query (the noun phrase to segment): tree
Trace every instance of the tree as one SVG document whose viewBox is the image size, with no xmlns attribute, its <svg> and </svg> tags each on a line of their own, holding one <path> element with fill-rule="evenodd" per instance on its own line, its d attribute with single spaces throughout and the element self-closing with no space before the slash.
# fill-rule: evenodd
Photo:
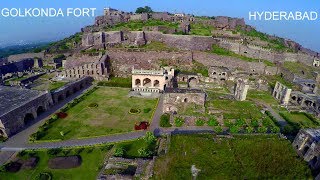
<svg viewBox="0 0 320 180">
<path fill-rule="evenodd" d="M 144 7 L 140 7 L 136 9 L 136 13 L 138 14 L 147 13 L 151 13 L 154 11 L 150 8 L 152 7 L 146 6 Z"/>
<path fill-rule="evenodd" d="M 156 137 L 152 134 L 154 133 L 148 131 L 147 133 L 146 131 L 146 135 L 142 138 L 144 139 L 146 143 L 151 144 L 155 142 L 156 141 Z"/>
</svg>

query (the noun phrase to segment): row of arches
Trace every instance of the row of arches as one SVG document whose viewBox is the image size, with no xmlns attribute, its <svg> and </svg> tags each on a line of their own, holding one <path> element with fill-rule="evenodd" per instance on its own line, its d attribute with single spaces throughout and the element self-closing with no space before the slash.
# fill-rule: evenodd
<svg viewBox="0 0 320 180">
<path fill-rule="evenodd" d="M 320 111 L 320 106 L 315 102 L 311 100 L 304 97 L 303 97 L 296 95 L 292 95 L 291 98 L 291 102 L 295 102 L 294 103 L 299 105 L 302 106 L 310 107 L 315 109 L 319 111 Z"/>
<path fill-rule="evenodd" d="M 158 80 L 154 80 L 152 83 L 151 79 L 147 78 L 146 78 L 142 80 L 142 83 L 140 79 L 136 79 L 135 82 L 135 86 L 152 87 L 160 87 L 160 81 Z"/>
<path fill-rule="evenodd" d="M 46 111 L 45 107 L 44 106 L 40 106 L 36 109 L 35 113 L 29 112 L 24 115 L 24 120 L 23 118 L 24 125 L 30 125 L 35 119 Z"/>
</svg>

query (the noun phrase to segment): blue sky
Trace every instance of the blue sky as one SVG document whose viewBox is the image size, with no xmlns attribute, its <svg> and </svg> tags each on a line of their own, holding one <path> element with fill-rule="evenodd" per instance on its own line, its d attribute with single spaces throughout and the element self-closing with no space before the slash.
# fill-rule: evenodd
<svg viewBox="0 0 320 180">
<path fill-rule="evenodd" d="M 263 32 L 276 35 L 294 40 L 307 47 L 320 52 L 320 45 L 318 32 L 320 28 L 320 20 L 314 21 L 248 21 L 248 15 L 249 11 L 277 11 L 281 10 L 288 11 L 320 11 L 320 5 L 319 1 L 284 0 L 195 0 L 90 0 L 2 0 L 0 8 L 45 8 L 49 7 L 58 8 L 97 8 L 97 15 L 101 15 L 104 7 L 110 7 L 127 11 L 134 11 L 138 7 L 147 5 L 151 7 L 156 11 L 163 11 L 191 13 L 197 15 L 217 16 L 222 15 L 234 17 L 241 17 L 245 18 L 247 24 L 251 25 Z M 66 37 L 76 32 L 80 31 L 81 27 L 93 24 L 95 18 L 91 17 L 79 18 L 74 17 L 52 18 L 8 18 L 0 17 L 0 44 L 15 44 L 19 42 L 30 42 L 56 40 Z"/>
</svg>

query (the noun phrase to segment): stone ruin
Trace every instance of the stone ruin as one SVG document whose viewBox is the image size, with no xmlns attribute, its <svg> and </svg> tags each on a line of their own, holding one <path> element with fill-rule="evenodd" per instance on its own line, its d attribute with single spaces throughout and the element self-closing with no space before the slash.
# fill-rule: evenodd
<svg viewBox="0 0 320 180">
<path fill-rule="evenodd" d="M 93 78 L 96 80 L 108 80 L 110 73 L 108 70 L 110 67 L 108 67 L 108 56 L 106 55 L 100 55 L 100 58 L 91 63 L 86 61 L 78 65 L 71 68 L 67 68 L 63 71 L 62 72 L 58 72 L 57 75 L 58 77 L 74 79 L 77 79 L 88 76 Z"/>
<path fill-rule="evenodd" d="M 247 94 L 249 87 L 249 85 L 248 85 L 246 80 L 240 79 L 239 78 L 236 82 L 234 94 L 236 100 L 241 101 L 247 100 L 246 99 Z"/>
<path fill-rule="evenodd" d="M 68 97 L 77 92 L 86 88 L 91 85 L 92 78 L 86 77 L 70 83 L 52 92 L 31 90 L 4 86 L 0 86 L 0 136 L 7 137 L 12 135 L 18 132 L 22 129 L 28 126 L 33 123 L 37 117 L 43 113 L 48 110 L 54 105 L 59 103 Z"/>
<path fill-rule="evenodd" d="M 272 96 L 277 99 L 279 100 L 282 105 L 287 106 L 289 102 L 290 98 L 290 93 L 291 95 L 292 90 L 293 89 L 289 88 L 281 83 L 277 81 L 273 90 Z"/>
<path fill-rule="evenodd" d="M 170 88 L 166 88 L 164 96 L 163 105 L 163 112 L 165 113 L 169 113 L 167 112 L 173 113 L 178 111 L 180 106 L 191 104 L 195 104 L 204 107 L 206 99 L 206 93 L 199 89 L 186 89 Z"/>
<path fill-rule="evenodd" d="M 293 143 L 292 144 L 295 149 L 300 157 L 302 157 L 308 164 L 311 169 L 315 171 L 319 171 L 320 169 L 320 129 L 301 129 L 295 138 Z"/>
</svg>

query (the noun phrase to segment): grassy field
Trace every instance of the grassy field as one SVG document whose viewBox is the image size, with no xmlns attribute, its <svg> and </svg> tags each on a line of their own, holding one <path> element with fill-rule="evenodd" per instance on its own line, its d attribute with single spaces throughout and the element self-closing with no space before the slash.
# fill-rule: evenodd
<svg viewBox="0 0 320 180">
<path fill-rule="evenodd" d="M 108 148 L 98 148 L 88 147 L 90 148 L 85 148 L 78 154 L 79 150 L 75 149 L 71 150 L 68 155 L 80 155 L 82 159 L 82 163 L 80 167 L 75 168 L 71 169 L 50 169 L 48 166 L 48 159 L 53 155 L 49 155 L 46 150 L 40 151 L 35 151 L 35 156 L 39 157 L 39 161 L 35 169 L 29 170 L 21 170 L 15 173 L 5 172 L 0 172 L 0 179 L 13 180 L 23 180 L 36 179 L 39 173 L 48 172 L 52 174 L 52 178 L 57 180 L 70 179 L 85 179 L 90 180 L 90 179 L 94 180 L 98 174 L 99 171 L 107 152 L 108 152 Z M 63 156 L 66 154 L 61 152 L 55 156 Z"/>
<path fill-rule="evenodd" d="M 198 175 L 197 179 L 270 179 L 274 178 L 279 179 L 301 179 L 312 178 L 311 173 L 307 165 L 303 160 L 298 158 L 289 141 L 280 139 L 276 136 L 237 136 L 233 139 L 214 139 L 213 135 L 206 135 L 184 135 L 172 136 L 169 153 L 157 159 L 155 165 L 155 179 L 192 179 L 191 174 L 191 166 L 194 164 L 196 168 L 201 170 Z"/>
<path fill-rule="evenodd" d="M 249 90 L 247 95 L 247 99 L 262 102 L 269 105 L 277 105 L 279 104 L 277 100 L 273 97 L 272 96 L 270 92 L 262 91 L 253 90 Z"/>
<path fill-rule="evenodd" d="M 319 126 L 315 123 L 304 114 L 302 113 L 292 113 L 285 111 L 281 111 L 280 114 L 282 116 L 288 121 L 289 121 L 295 124 L 299 124 L 301 127 L 306 128 L 315 128 Z"/>
<path fill-rule="evenodd" d="M 234 119 L 241 118 L 250 119 L 254 118 L 259 119 L 262 117 L 262 113 L 260 111 L 259 107 L 257 107 L 254 103 L 247 101 L 241 101 L 227 100 L 223 100 L 218 99 L 207 102 L 207 107 L 211 107 L 217 110 L 219 110 L 223 111 L 224 118 L 227 119 Z"/>
<path fill-rule="evenodd" d="M 305 76 L 307 78 L 313 78 L 314 74 L 313 76 L 313 71 L 319 72 L 318 71 L 318 69 L 314 67 L 308 66 L 304 64 L 297 62 L 284 62 L 284 67 L 291 71 L 291 72 L 301 76 Z"/>
<path fill-rule="evenodd" d="M 129 88 L 100 87 L 81 102 L 67 111 L 68 116 L 64 119 L 60 119 L 52 123 L 45 136 L 41 140 L 67 139 L 88 137 L 112 134 L 133 131 L 136 122 L 146 121 L 150 121 L 156 105 L 156 99 L 147 99 L 131 97 L 128 97 Z M 131 108 L 140 109 L 141 112 L 137 114 L 130 114 L 129 112 Z M 98 107 L 89 107 L 89 105 L 94 103 L 98 104 Z M 147 112 L 143 111 L 148 108 L 152 109 Z M 64 136 L 59 133 L 62 131 Z"/>
</svg>

